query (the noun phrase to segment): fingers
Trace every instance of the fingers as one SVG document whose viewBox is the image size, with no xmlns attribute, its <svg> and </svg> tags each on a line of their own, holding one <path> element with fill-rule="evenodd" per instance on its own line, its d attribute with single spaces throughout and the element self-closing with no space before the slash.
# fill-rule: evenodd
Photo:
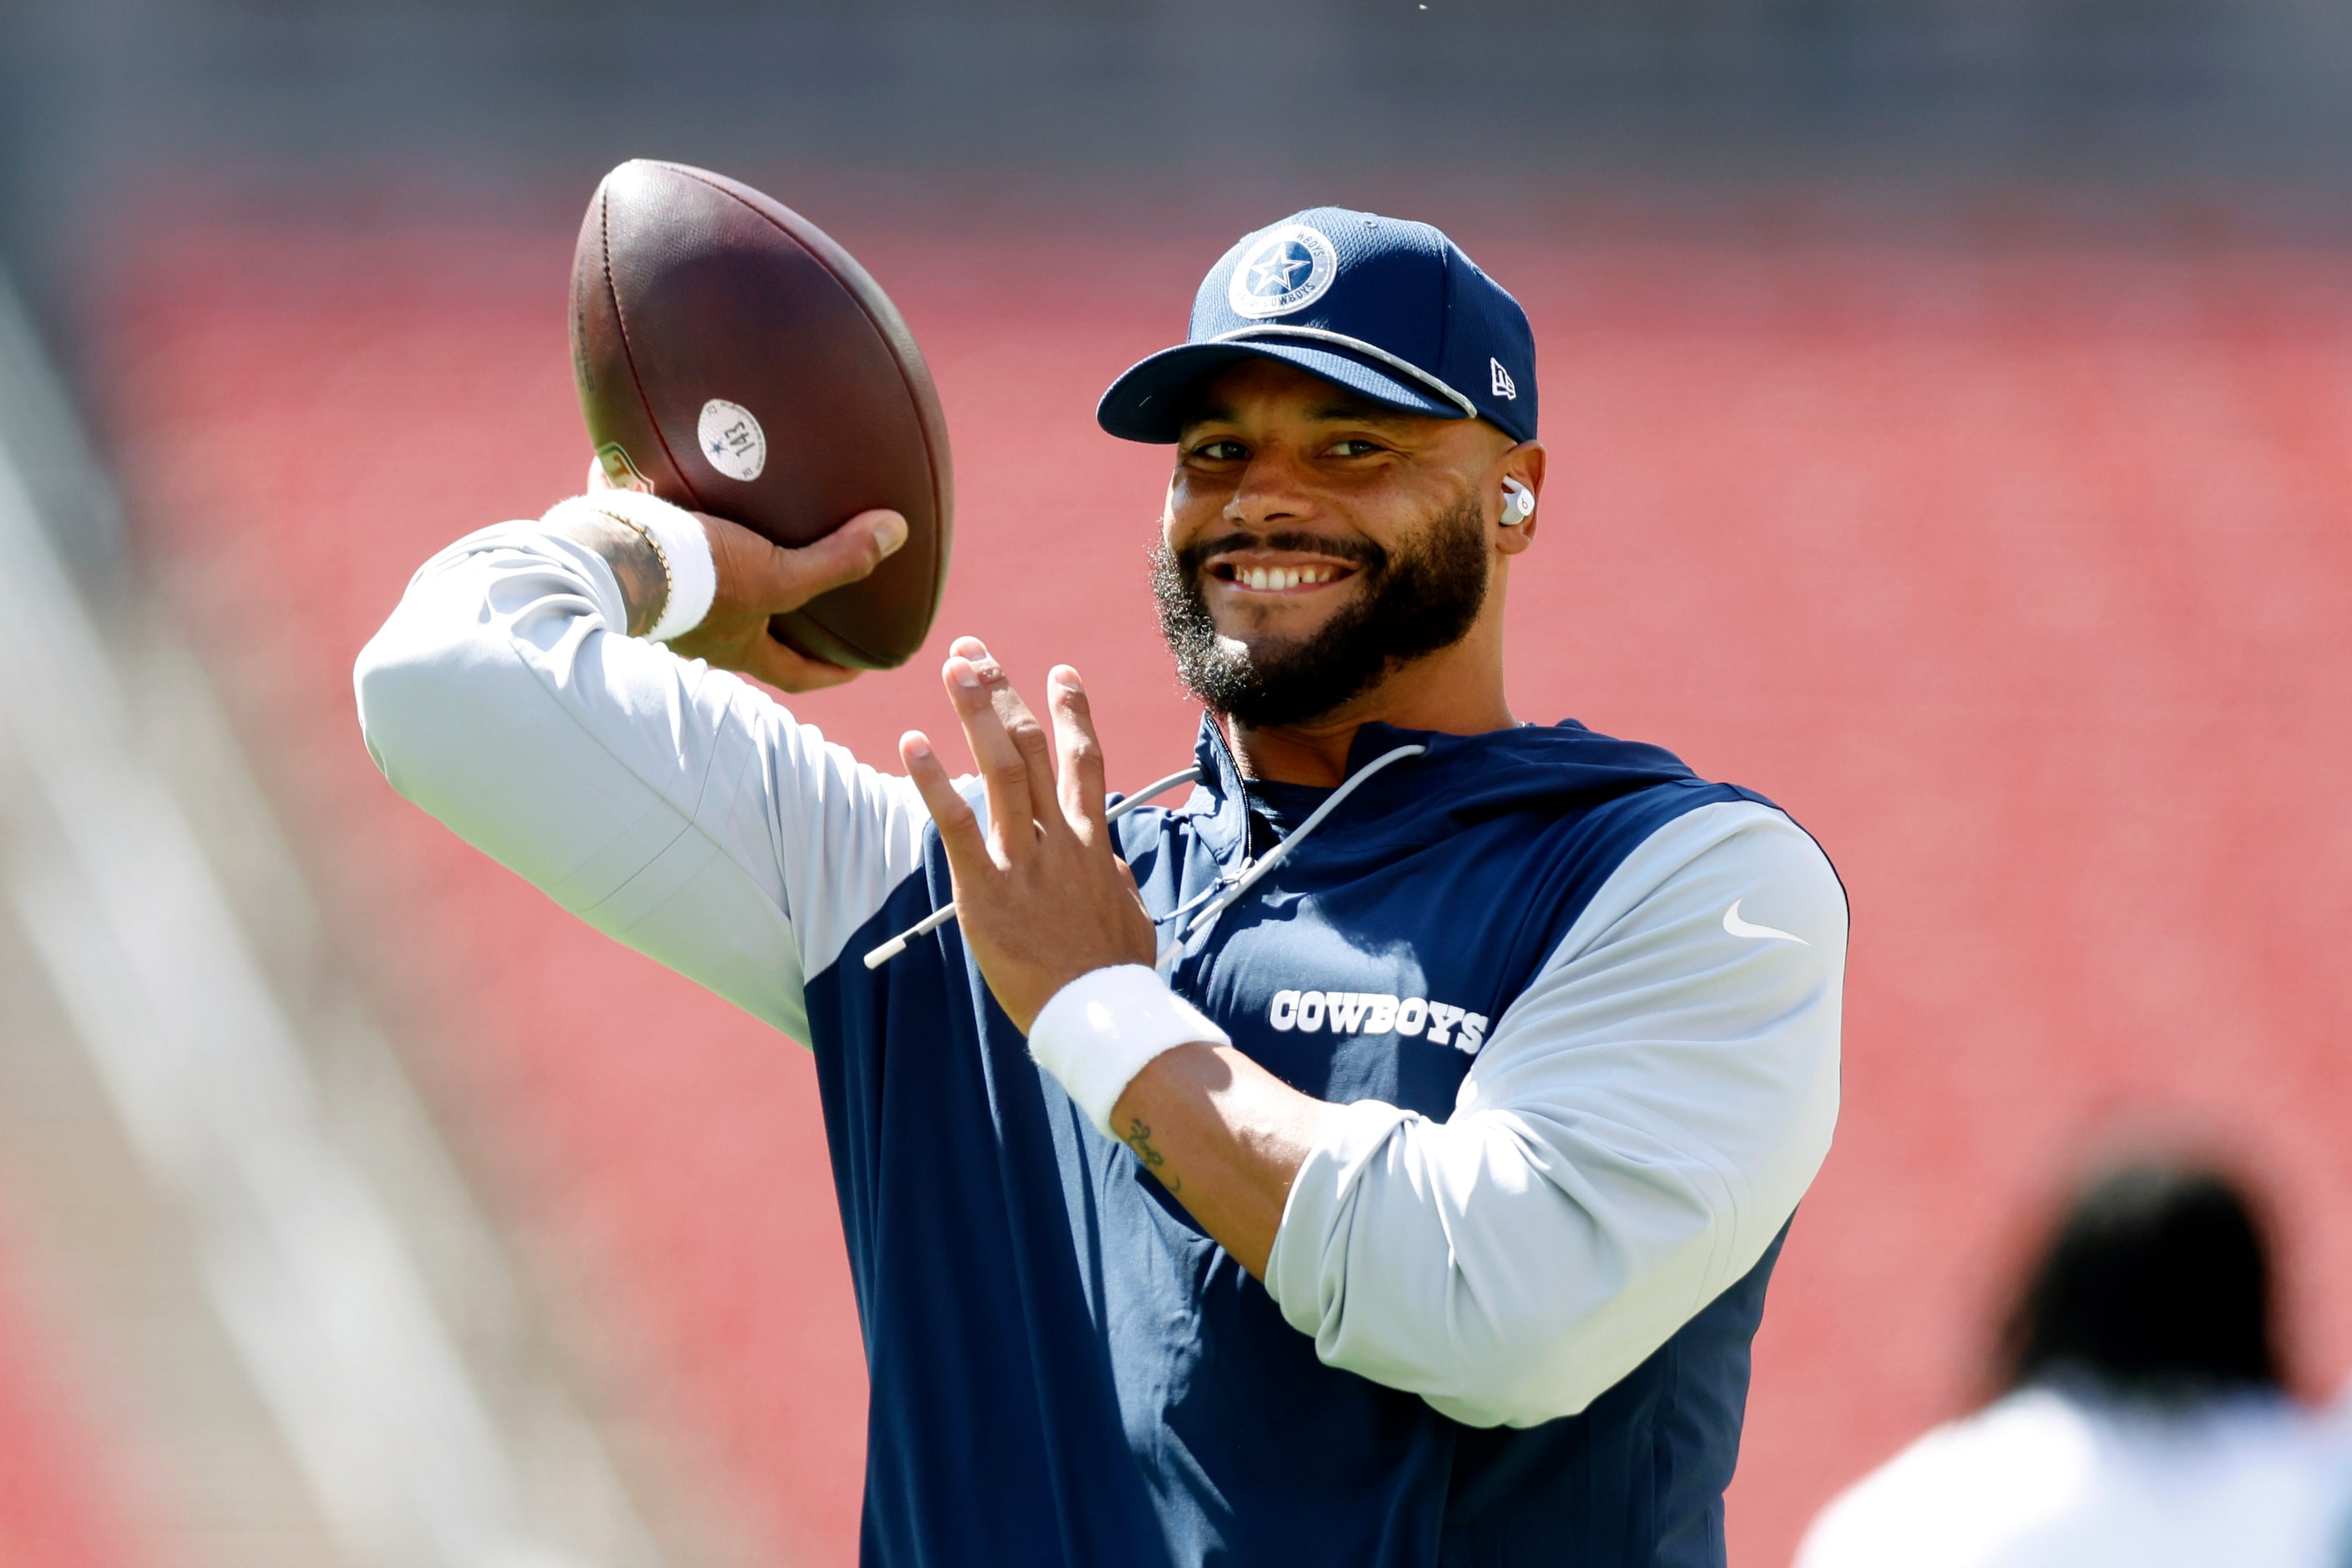
<svg viewBox="0 0 2352 1568">
<path fill-rule="evenodd" d="M 906 521 L 897 512 L 875 510 L 858 514 L 834 532 L 803 549 L 782 548 L 738 523 L 698 512 L 711 544 L 717 578 L 713 615 L 766 616 L 795 610 L 824 593 L 866 577 L 906 542 Z"/>
<path fill-rule="evenodd" d="M 964 729 L 987 788 L 993 835 L 1009 859 L 1022 858 L 1034 843 L 1034 831 L 1021 833 L 1015 825 L 1034 824 L 1047 831 L 1068 831 L 1055 792 L 1053 743 L 1043 727 L 1012 686 L 985 646 L 974 637 L 956 638 L 943 669 L 944 683 Z"/>
<path fill-rule="evenodd" d="M 1024 775 L 1030 788 L 1030 808 L 1036 822 L 1051 830 L 1064 826 L 1055 788 L 1055 752 L 1052 735 L 1004 676 L 994 659 L 978 638 L 959 638 L 952 647 L 972 658 L 986 679 L 992 707 L 1017 747 L 1024 763 Z"/>
<path fill-rule="evenodd" d="M 1077 672 L 1069 666 L 1057 666 L 1048 674 L 1048 704 L 1053 719 L 1058 763 L 1058 795 L 1061 808 L 1069 823 L 1092 825 L 1091 842 L 1108 843 L 1105 829 L 1105 771 L 1099 743 L 1092 723 L 1089 702 Z"/>
<path fill-rule="evenodd" d="M 797 608 L 824 593 L 866 578 L 907 542 L 908 526 L 904 517 L 895 511 L 877 510 L 860 513 L 824 538 L 800 550 L 772 546 L 772 580 L 778 612 Z"/>
<path fill-rule="evenodd" d="M 926 736 L 921 731 L 907 731 L 898 744 L 902 763 L 933 817 L 952 873 L 961 884 L 992 865 L 985 842 L 971 807 L 954 788 L 949 773 Z"/>
<path fill-rule="evenodd" d="M 991 818 L 990 835 L 1009 864 L 1034 845 L 1034 830 L 1016 833 L 1012 830 L 1033 821 L 1025 762 L 996 715 L 986 689 L 986 679 L 971 659 L 953 654 L 942 666 L 942 679 L 982 780 Z"/>
<path fill-rule="evenodd" d="M 790 694 L 835 687 L 854 679 L 863 672 L 820 660 L 794 650 L 770 635 L 763 634 L 753 639 L 746 651 L 751 674 L 769 685 Z"/>
</svg>

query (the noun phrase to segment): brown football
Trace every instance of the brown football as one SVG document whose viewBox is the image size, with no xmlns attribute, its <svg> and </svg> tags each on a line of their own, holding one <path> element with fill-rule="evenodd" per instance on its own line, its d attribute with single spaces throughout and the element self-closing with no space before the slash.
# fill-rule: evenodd
<svg viewBox="0 0 2352 1568">
<path fill-rule="evenodd" d="M 802 216 L 740 182 L 686 165 L 634 159 L 606 175 L 590 205 L 575 251 L 570 329 L 576 383 L 591 440 L 608 476 L 691 509 L 734 521 L 784 546 L 805 546 L 868 508 L 896 509 L 909 523 L 908 542 L 867 579 L 824 595 L 772 623 L 775 636 L 801 652 L 849 668 L 894 668 L 915 654 L 929 628 L 944 584 L 951 541 L 951 473 L 946 428 L 929 372 L 902 318 L 880 288 L 847 252 Z"/>
</svg>

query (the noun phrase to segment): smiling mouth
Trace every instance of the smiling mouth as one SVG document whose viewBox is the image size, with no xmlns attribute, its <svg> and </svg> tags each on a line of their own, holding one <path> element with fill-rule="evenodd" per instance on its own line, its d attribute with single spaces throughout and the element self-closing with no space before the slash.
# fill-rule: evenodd
<svg viewBox="0 0 2352 1568">
<path fill-rule="evenodd" d="M 1332 562 L 1264 564 L 1253 563 L 1226 561 L 1214 563 L 1209 568 L 1209 574 L 1216 580 L 1242 589 L 1260 593 L 1285 593 L 1321 587 L 1355 574 L 1355 567 Z"/>
</svg>

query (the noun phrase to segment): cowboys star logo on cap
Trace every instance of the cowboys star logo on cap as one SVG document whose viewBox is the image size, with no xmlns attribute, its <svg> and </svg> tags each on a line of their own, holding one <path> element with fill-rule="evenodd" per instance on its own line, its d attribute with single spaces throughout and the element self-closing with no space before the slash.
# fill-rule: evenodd
<svg viewBox="0 0 2352 1568">
<path fill-rule="evenodd" d="M 1261 319 L 1291 313 L 1314 302 L 1328 289 L 1338 272 L 1337 256 L 1329 238 L 1316 229 L 1295 222 L 1266 230 L 1244 248 L 1232 275 L 1227 294 L 1232 310 L 1245 318 Z"/>
</svg>

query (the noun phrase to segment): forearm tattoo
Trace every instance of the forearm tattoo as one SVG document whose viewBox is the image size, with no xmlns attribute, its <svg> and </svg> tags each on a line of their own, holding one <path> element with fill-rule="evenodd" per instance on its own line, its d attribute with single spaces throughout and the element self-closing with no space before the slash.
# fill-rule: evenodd
<svg viewBox="0 0 2352 1568">
<path fill-rule="evenodd" d="M 1133 1118 L 1123 1139 L 1171 1195 L 1181 1194 L 1182 1185 L 1181 1178 L 1167 1167 L 1165 1157 L 1150 1143 L 1151 1129 L 1141 1118 Z"/>
<path fill-rule="evenodd" d="M 626 633 L 640 637 L 658 623 L 670 585 L 660 557 L 644 532 L 613 517 L 600 515 L 567 520 L 557 531 L 590 548 L 610 564 L 620 589 L 627 615 Z"/>
</svg>

